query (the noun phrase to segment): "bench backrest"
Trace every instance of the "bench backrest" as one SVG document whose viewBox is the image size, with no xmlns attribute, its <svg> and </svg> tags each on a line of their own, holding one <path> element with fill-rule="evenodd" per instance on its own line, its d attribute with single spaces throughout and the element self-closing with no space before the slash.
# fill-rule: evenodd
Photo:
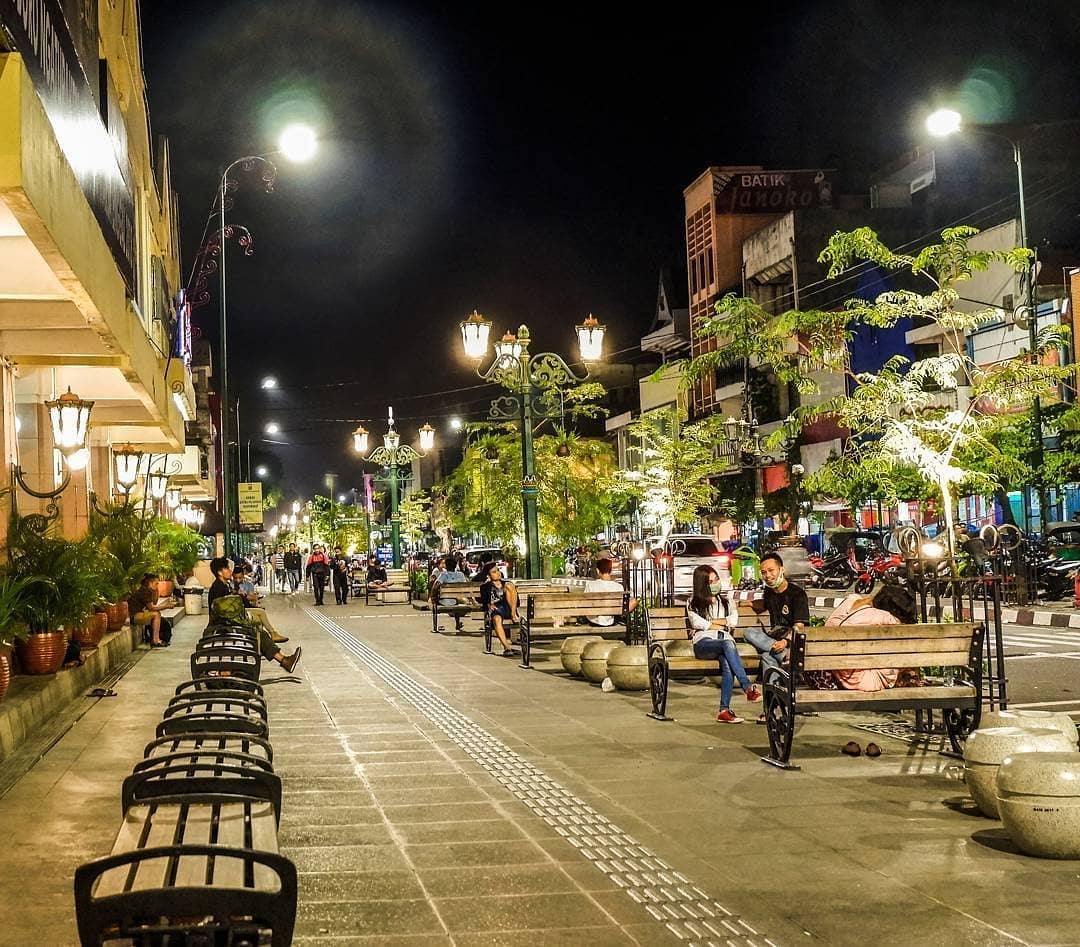
<svg viewBox="0 0 1080 947">
<path fill-rule="evenodd" d="M 453 583 L 438 586 L 438 595 L 437 600 L 443 596 L 449 598 L 453 598 L 458 600 L 477 597 L 480 593 L 481 583 L 467 582 L 469 583 Z"/>
<path fill-rule="evenodd" d="M 689 637 L 686 607 L 655 607 L 649 609 L 647 615 L 648 641 L 662 641 L 685 640 Z M 759 617 L 753 610 L 749 602 L 738 602 L 739 628 L 761 623 Z M 738 635 L 738 629 L 734 634 Z"/>
<path fill-rule="evenodd" d="M 519 592 L 532 593 L 542 592 L 549 593 L 568 593 L 570 590 L 570 586 L 552 584 L 549 580 L 527 579 L 514 579 L 510 580 Z"/>
<path fill-rule="evenodd" d="M 976 640 L 975 627 L 972 623 L 928 623 L 907 625 L 847 625 L 807 628 L 801 637 L 804 642 L 801 666 L 806 670 L 846 670 L 929 666 L 960 667 L 969 665 Z"/>
<path fill-rule="evenodd" d="M 591 592 L 557 593 L 546 591 L 544 592 L 529 592 L 527 599 L 527 615 L 530 621 L 560 618 L 591 617 L 607 615 L 620 615 L 625 614 L 628 594 L 624 592 Z"/>
</svg>

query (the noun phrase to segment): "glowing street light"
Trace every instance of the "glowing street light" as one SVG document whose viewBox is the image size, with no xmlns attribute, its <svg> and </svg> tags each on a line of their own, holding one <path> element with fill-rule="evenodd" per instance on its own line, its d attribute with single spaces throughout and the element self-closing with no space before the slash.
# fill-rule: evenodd
<svg viewBox="0 0 1080 947">
<path fill-rule="evenodd" d="M 318 140 L 314 129 L 303 123 L 294 123 L 285 127 L 278 138 L 278 147 L 282 154 L 289 160 L 296 163 L 304 163 L 311 160 L 317 152 Z"/>
<path fill-rule="evenodd" d="M 421 450 L 427 451 L 433 449 L 435 437 L 435 430 L 430 424 L 426 423 L 419 428 L 419 442 Z"/>
<path fill-rule="evenodd" d="M 363 454 L 367 452 L 368 446 L 368 437 L 369 433 L 361 424 L 353 431 L 353 444 L 355 452 Z"/>
<path fill-rule="evenodd" d="M 265 376 L 260 383 L 260 387 L 265 390 L 275 389 L 279 386 L 276 378 L 272 376 Z"/>
<path fill-rule="evenodd" d="M 127 496 L 137 483 L 139 469 L 144 453 L 130 444 L 126 444 L 114 450 L 113 454 L 115 479 L 118 489 Z"/>
<path fill-rule="evenodd" d="M 942 138 L 956 133 L 961 129 L 962 119 L 960 113 L 952 109 L 944 108 L 935 111 L 926 118 L 926 129 L 932 136 Z"/>
<path fill-rule="evenodd" d="M 94 402 L 81 399 L 69 389 L 53 401 L 46 401 L 45 405 L 49 414 L 55 447 L 66 459 L 86 447 L 89 417 Z"/>
<path fill-rule="evenodd" d="M 575 327 L 579 342 L 580 355 L 583 362 L 598 361 L 602 356 L 602 346 L 606 327 L 600 324 L 591 312 L 582 323 Z"/>
<path fill-rule="evenodd" d="M 280 427 L 278 423 L 274 422 L 270 422 L 266 424 L 264 429 L 266 434 L 275 435 L 280 433 Z"/>
<path fill-rule="evenodd" d="M 260 479 L 264 479 L 269 473 L 268 468 L 264 465 L 258 465 L 255 472 L 257 477 Z"/>
<path fill-rule="evenodd" d="M 452 430 L 457 431 L 461 430 L 463 426 L 463 422 L 460 418 L 456 417 L 452 417 L 449 422 L 449 424 Z"/>
<path fill-rule="evenodd" d="M 479 360 L 483 359 L 487 352 L 489 335 L 493 324 L 475 309 L 472 314 L 459 324 L 465 353 L 468 358 Z"/>
</svg>

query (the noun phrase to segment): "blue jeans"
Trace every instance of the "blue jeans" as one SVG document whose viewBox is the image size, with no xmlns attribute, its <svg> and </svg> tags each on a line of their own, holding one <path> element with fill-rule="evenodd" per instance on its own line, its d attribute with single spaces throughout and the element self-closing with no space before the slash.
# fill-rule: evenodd
<svg viewBox="0 0 1080 947">
<path fill-rule="evenodd" d="M 771 651 L 772 646 L 777 642 L 757 626 L 750 626 L 742 629 L 743 639 L 753 646 L 760 653 L 762 678 L 764 680 L 765 673 L 769 667 L 780 669 L 781 665 L 781 658 L 785 656 L 786 650 L 776 654 Z"/>
<path fill-rule="evenodd" d="M 694 656 L 700 660 L 719 660 L 721 668 L 721 710 L 729 708 L 733 686 L 733 678 L 737 679 L 745 693 L 751 686 L 733 640 L 729 638 L 706 638 L 694 643 Z"/>
</svg>

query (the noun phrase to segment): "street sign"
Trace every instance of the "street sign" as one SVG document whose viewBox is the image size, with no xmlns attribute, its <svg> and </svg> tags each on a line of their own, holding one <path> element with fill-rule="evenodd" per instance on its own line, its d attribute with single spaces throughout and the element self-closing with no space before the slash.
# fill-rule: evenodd
<svg viewBox="0 0 1080 947">
<path fill-rule="evenodd" d="M 261 530 L 263 525 L 262 482 L 242 482 L 237 484 L 238 496 L 238 511 L 239 525 L 242 530 Z"/>
</svg>

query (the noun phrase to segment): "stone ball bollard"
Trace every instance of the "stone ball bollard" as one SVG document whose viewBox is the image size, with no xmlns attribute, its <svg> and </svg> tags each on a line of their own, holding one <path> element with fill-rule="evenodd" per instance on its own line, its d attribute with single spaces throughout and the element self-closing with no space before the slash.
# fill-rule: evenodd
<svg viewBox="0 0 1080 947">
<path fill-rule="evenodd" d="M 964 749 L 964 778 L 971 795 L 982 814 L 993 819 L 1000 818 L 994 782 L 998 768 L 1006 757 L 1021 753 L 1052 752 L 1067 752 L 1076 749 L 1060 731 L 1046 728 L 1038 729 L 1015 727 L 1000 727 L 975 731 L 967 737 Z"/>
<path fill-rule="evenodd" d="M 632 691 L 643 691 L 649 689 L 648 661 L 648 648 L 644 645 L 620 645 L 611 651 L 607 659 L 607 674 L 617 690 Z"/>
<path fill-rule="evenodd" d="M 1019 727 L 1027 729 L 1058 729 L 1076 746 L 1078 742 L 1078 727 L 1068 713 L 1037 710 L 1001 710 L 981 714 L 979 730 L 1000 727 Z"/>
<path fill-rule="evenodd" d="M 602 640 L 599 636 L 593 635 L 571 636 L 564 640 L 561 646 L 560 655 L 562 666 L 567 673 L 575 677 L 583 676 L 581 664 L 582 652 L 586 645 L 592 642 Z"/>
<path fill-rule="evenodd" d="M 593 683 L 600 684 L 607 676 L 607 660 L 611 651 L 621 646 L 619 641 L 598 640 L 589 642 L 582 651 L 581 664 L 582 673 L 586 679 Z"/>
<path fill-rule="evenodd" d="M 1061 859 L 1080 859 L 1080 752 L 1022 752 L 1009 756 L 999 767 L 995 787 L 1003 826 L 1011 839 L 1024 853 L 1037 857 Z"/>
</svg>

